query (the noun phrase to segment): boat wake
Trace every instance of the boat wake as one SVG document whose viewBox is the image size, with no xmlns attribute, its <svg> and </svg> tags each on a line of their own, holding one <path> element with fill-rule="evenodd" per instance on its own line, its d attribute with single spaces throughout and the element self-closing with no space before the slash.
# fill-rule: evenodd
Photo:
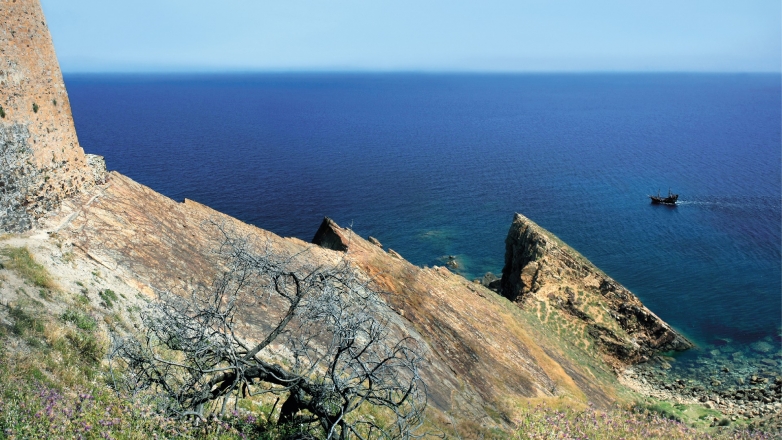
<svg viewBox="0 0 782 440">
<path fill-rule="evenodd" d="M 775 203 L 765 200 L 750 200 L 746 201 L 726 200 L 680 200 L 677 201 L 677 206 L 689 206 L 713 208 L 749 209 L 770 209 L 775 208 L 779 209 L 782 205 L 782 203 Z"/>
</svg>

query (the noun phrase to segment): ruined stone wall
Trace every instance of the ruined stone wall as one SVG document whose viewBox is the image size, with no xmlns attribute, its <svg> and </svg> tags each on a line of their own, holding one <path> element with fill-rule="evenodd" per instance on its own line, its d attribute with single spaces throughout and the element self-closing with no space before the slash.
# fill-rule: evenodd
<svg viewBox="0 0 782 440">
<path fill-rule="evenodd" d="M 39 0 L 0 0 L 0 204 L 0 230 L 21 231 L 34 226 L 36 219 L 57 208 L 62 200 L 94 184 L 95 176 L 77 139 L 67 94 L 50 35 Z"/>
</svg>

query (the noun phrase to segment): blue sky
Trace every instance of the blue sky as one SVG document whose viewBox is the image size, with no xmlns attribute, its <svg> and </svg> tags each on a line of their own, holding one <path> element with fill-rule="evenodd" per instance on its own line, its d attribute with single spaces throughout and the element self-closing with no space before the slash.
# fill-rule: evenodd
<svg viewBox="0 0 782 440">
<path fill-rule="evenodd" d="M 473 0 L 279 0 L 275 1 L 257 0 L 41 0 L 64 72 L 259 71 L 460 71 L 514 72 L 643 71 L 778 72 L 782 63 L 782 8 L 780 0 L 581 0 Z"/>
</svg>

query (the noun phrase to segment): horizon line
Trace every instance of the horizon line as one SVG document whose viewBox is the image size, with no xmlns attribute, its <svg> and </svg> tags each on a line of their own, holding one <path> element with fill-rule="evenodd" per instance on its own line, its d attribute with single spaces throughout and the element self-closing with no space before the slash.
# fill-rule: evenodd
<svg viewBox="0 0 782 440">
<path fill-rule="evenodd" d="M 131 70 L 95 70 L 61 69 L 62 75 L 89 75 L 93 74 L 102 75 L 174 75 L 189 74 L 198 75 L 221 74 L 410 74 L 433 75 L 546 75 L 556 74 L 561 75 L 596 74 L 703 74 L 726 75 L 782 75 L 782 70 L 777 71 L 767 70 L 726 70 L 722 71 L 714 70 L 520 70 L 516 71 L 500 70 L 455 70 L 401 69 L 397 70 L 371 69 L 191 69 Z"/>
</svg>

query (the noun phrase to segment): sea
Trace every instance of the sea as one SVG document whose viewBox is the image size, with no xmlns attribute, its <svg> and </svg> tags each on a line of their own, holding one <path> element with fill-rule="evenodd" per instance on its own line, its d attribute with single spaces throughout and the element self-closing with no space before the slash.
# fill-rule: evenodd
<svg viewBox="0 0 782 440">
<path fill-rule="evenodd" d="M 456 256 L 461 274 L 470 279 L 502 271 L 506 234 L 516 211 L 551 231 L 637 295 L 652 310 L 699 346 L 678 358 L 682 373 L 698 374 L 705 361 L 751 371 L 760 360 L 779 369 L 782 328 L 782 205 L 781 78 L 779 74 L 486 74 L 364 73 L 266 73 L 262 74 L 64 75 L 79 138 L 85 152 L 104 155 L 108 166 L 176 200 L 191 199 L 278 234 L 310 241 L 325 215 L 365 237 L 371 235 L 418 266 L 442 265 L 449 256 Z M 680 195 L 676 207 L 651 205 L 648 195 L 670 191 Z"/>
</svg>

